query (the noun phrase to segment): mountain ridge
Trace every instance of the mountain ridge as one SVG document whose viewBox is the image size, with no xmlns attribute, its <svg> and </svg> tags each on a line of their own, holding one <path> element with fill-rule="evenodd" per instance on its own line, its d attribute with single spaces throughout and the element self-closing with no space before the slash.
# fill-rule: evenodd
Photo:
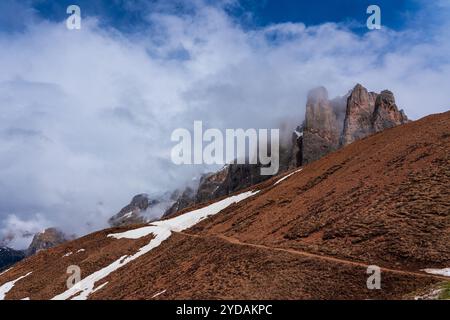
<svg viewBox="0 0 450 320">
<path fill-rule="evenodd" d="M 447 268 L 450 264 L 450 254 L 448 247 L 450 233 L 448 184 L 450 173 L 450 135 L 449 131 L 450 111 L 395 127 L 357 141 L 312 163 L 248 188 L 260 192 L 245 200 L 231 205 L 214 215 L 202 220 L 183 232 L 190 236 L 176 232 L 149 252 L 97 281 L 95 285 L 99 290 L 88 295 L 88 299 L 401 299 L 416 291 L 439 283 L 447 278 L 428 274 L 420 270 L 428 268 Z M 6 299 L 49 299 L 65 291 L 66 267 L 71 264 L 80 265 L 84 279 L 94 272 L 138 251 L 155 239 L 151 233 L 142 237 L 116 239 L 107 236 L 112 234 L 139 233 L 150 225 L 106 229 L 45 251 L 20 262 L 5 274 L 0 275 L 0 286 L 33 272 L 19 281 L 6 295 Z M 382 270 L 382 290 L 367 290 L 367 265 L 378 265 Z M 289 251 L 307 252 L 310 256 L 295 254 Z M 225 239 L 233 239 L 245 245 L 230 242 Z M 357 264 L 345 264 L 342 260 L 352 261 Z M 322 255 L 331 259 L 319 259 Z"/>
<path fill-rule="evenodd" d="M 379 94 L 369 91 L 359 83 L 345 95 L 329 100 L 327 88 L 323 87 L 314 88 L 308 92 L 304 121 L 302 125 L 297 126 L 293 132 L 290 144 L 280 146 L 280 169 L 279 174 L 312 162 L 355 141 L 392 127 L 403 124 L 409 121 L 403 110 L 398 110 L 393 93 L 386 89 Z M 194 190 L 191 185 L 179 192 L 172 204 L 161 217 L 168 217 L 180 210 L 221 197 L 257 184 L 270 178 L 260 174 L 261 165 L 239 164 L 232 163 L 226 165 L 218 171 L 205 174 L 200 177 L 199 186 Z M 137 210 L 123 223 L 130 225 L 145 221 Z M 119 224 L 110 224 L 114 227 Z"/>
</svg>

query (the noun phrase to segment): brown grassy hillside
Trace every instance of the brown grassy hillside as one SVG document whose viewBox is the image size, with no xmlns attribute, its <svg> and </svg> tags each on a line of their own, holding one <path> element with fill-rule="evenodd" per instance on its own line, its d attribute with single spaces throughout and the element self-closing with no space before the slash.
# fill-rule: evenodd
<svg viewBox="0 0 450 320">
<path fill-rule="evenodd" d="M 445 277 L 426 274 L 420 269 L 450 267 L 450 111 L 394 128 L 356 142 L 309 165 L 275 185 L 281 177 L 276 177 L 252 188 L 261 192 L 234 205 L 182 232 L 175 232 L 159 246 L 98 281 L 96 287 L 108 282 L 101 289 L 89 295 L 91 299 L 384 299 L 398 299 L 446 279 Z M 127 230 L 115 228 L 98 232 L 40 253 L 17 264 L 12 270 L 0 275 L 0 286 L 28 273 L 33 272 L 19 281 L 6 295 L 6 299 L 49 299 L 65 290 L 67 265 L 80 265 L 83 278 L 126 255 L 132 255 L 152 239 L 152 235 L 136 239 L 113 239 L 106 235 Z M 382 289 L 370 290 L 366 288 L 367 268 L 370 264 L 382 267 Z"/>
</svg>

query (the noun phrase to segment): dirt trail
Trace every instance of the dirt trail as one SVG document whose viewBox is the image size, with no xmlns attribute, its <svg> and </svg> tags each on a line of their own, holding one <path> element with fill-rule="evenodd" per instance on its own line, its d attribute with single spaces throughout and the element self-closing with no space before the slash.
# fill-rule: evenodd
<svg viewBox="0 0 450 320">
<path fill-rule="evenodd" d="M 250 243 L 242 242 L 240 240 L 220 234 L 209 234 L 205 236 L 203 235 L 192 234 L 184 232 L 174 232 L 182 235 L 197 238 L 204 238 L 207 236 L 213 236 L 228 242 L 232 244 L 251 247 L 267 250 L 278 251 L 302 256 L 307 257 L 319 259 L 327 261 L 349 265 L 366 268 L 370 265 L 367 264 L 324 255 L 316 254 L 304 251 L 300 251 L 292 249 L 273 247 L 262 245 Z M 380 270 L 384 272 L 388 272 L 412 276 L 431 278 L 446 281 L 450 281 L 450 277 L 441 276 L 437 275 L 429 274 L 421 272 L 408 271 L 395 269 L 390 268 L 380 267 Z"/>
</svg>

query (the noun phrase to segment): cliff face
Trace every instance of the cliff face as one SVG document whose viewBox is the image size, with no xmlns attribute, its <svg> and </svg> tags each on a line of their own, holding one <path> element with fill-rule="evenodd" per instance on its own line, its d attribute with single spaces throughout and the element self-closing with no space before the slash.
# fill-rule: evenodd
<svg viewBox="0 0 450 320">
<path fill-rule="evenodd" d="M 346 111 L 343 130 L 340 141 L 340 145 L 343 146 L 347 145 L 357 140 L 365 137 L 373 133 L 372 120 L 375 108 L 375 101 L 378 95 L 372 92 L 369 93 L 362 85 L 358 84 L 351 92 L 347 101 Z"/>
<path fill-rule="evenodd" d="M 326 88 L 320 87 L 310 91 L 307 98 L 305 117 L 304 123 L 293 131 L 291 142 L 280 145 L 279 163 L 280 167 L 279 173 L 313 162 L 338 149 L 360 139 L 392 127 L 408 122 L 407 118 L 403 111 L 396 107 L 394 95 L 389 91 L 384 91 L 379 94 L 370 91 L 358 84 L 345 95 L 330 100 Z M 165 211 L 163 217 L 169 216 L 185 208 L 219 198 L 267 180 L 271 176 L 262 176 L 260 172 L 261 166 L 252 164 L 231 164 L 224 166 L 221 170 L 203 175 L 196 190 L 189 186 L 182 192 L 173 193 L 172 205 Z M 133 201 L 114 217 L 110 221 L 111 226 L 119 226 L 144 222 L 139 213 L 149 207 L 149 202 L 139 201 L 145 208 Z"/>
<path fill-rule="evenodd" d="M 140 194 L 135 196 L 134 196 L 130 203 L 124 207 L 115 215 L 108 220 L 109 224 L 114 227 L 137 224 L 145 222 L 145 219 L 141 216 L 141 212 L 146 210 L 150 205 L 150 200 L 147 194 Z"/>
<path fill-rule="evenodd" d="M 401 124 L 407 123 L 408 119 L 402 109 L 399 111 L 395 103 L 395 99 L 393 93 L 387 90 L 383 91 L 379 94 L 372 92 L 368 92 L 366 88 L 358 84 L 353 90 L 347 101 L 347 108 L 345 121 L 341 141 L 341 147 L 367 136 Z"/>
<path fill-rule="evenodd" d="M 163 216 L 168 216 L 177 212 L 183 209 L 191 206 L 195 204 L 196 193 L 195 190 L 190 187 L 186 187 L 186 189 L 182 192 L 181 193 L 177 191 L 173 195 L 173 197 L 174 203 L 165 211 Z"/>
<path fill-rule="evenodd" d="M 327 154 L 351 143 L 375 133 L 409 122 L 403 110 L 398 110 L 393 93 L 387 90 L 380 93 L 370 92 L 358 83 L 346 96 L 329 101 L 326 89 L 322 87 L 312 90 L 308 96 L 303 132 L 301 156 L 302 164 L 310 163 L 319 159 Z"/>
<path fill-rule="evenodd" d="M 310 91 L 307 101 L 305 119 L 303 127 L 303 152 L 302 163 L 309 163 L 319 159 L 329 153 L 336 150 L 339 146 L 339 138 L 341 126 L 338 120 L 338 114 L 330 100 L 328 98 L 328 92 L 323 86 Z"/>
<path fill-rule="evenodd" d="M 388 128 L 391 128 L 409 121 L 403 110 L 398 110 L 393 93 L 387 90 L 381 92 L 381 94 L 377 96 L 374 113 L 372 120 L 372 127 L 374 132 L 380 132 Z"/>
<path fill-rule="evenodd" d="M 190 187 L 187 187 L 170 208 L 164 213 L 163 217 L 167 217 L 176 212 L 193 205 L 202 203 L 228 195 L 235 192 L 246 188 L 271 178 L 271 176 L 264 176 L 260 174 L 260 170 L 261 166 L 257 164 L 230 164 L 225 166 L 220 170 L 216 172 L 206 174 L 201 177 L 198 188 L 196 192 Z"/>
</svg>

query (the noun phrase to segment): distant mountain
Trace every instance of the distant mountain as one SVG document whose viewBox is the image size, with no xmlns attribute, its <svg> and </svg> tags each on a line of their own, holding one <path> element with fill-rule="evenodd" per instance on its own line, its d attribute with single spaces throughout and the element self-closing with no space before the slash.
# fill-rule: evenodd
<svg viewBox="0 0 450 320">
<path fill-rule="evenodd" d="M 168 218 L 142 226 L 117 227 L 99 231 L 40 253 L 16 264 L 12 270 L 0 275 L 0 292 L 4 285 L 16 280 L 15 285 L 5 293 L 6 299 L 150 299 L 409 299 L 448 296 L 450 285 L 450 232 L 448 195 L 450 176 L 450 111 L 401 125 L 353 142 L 317 160 L 248 188 L 177 213 Z M 67 268 L 70 264 L 81 267 L 83 280 L 76 286 L 67 289 Z M 368 278 L 375 265 L 381 273 L 381 290 L 368 289 Z M 431 296 L 427 293 L 434 288 L 445 290 Z"/>
<path fill-rule="evenodd" d="M 73 236 L 69 237 L 59 230 L 55 228 L 48 228 L 43 231 L 38 233 L 34 235 L 33 239 L 29 247 L 25 250 L 16 250 L 6 247 L 0 247 L 0 271 L 4 270 L 25 258 L 33 255 L 42 250 L 48 249 L 56 246 L 74 238 Z"/>
<path fill-rule="evenodd" d="M 30 256 L 42 250 L 45 250 L 54 247 L 67 241 L 74 238 L 73 237 L 69 237 L 61 231 L 56 228 L 47 228 L 42 232 L 38 233 L 34 236 L 32 241 L 29 247 L 26 251 L 26 256 Z"/>
<path fill-rule="evenodd" d="M 16 250 L 6 247 L 0 247 L 0 272 L 6 269 L 15 263 L 21 260 L 25 257 L 25 253 L 24 251 Z"/>
<path fill-rule="evenodd" d="M 387 90 L 380 94 L 369 92 L 362 85 L 358 84 L 344 96 L 329 100 L 326 88 L 322 87 L 311 90 L 308 95 L 304 122 L 293 131 L 291 144 L 280 146 L 280 174 L 289 170 L 317 160 L 355 141 L 376 133 L 405 123 L 409 121 L 403 110 L 398 110 L 393 93 Z M 194 190 L 190 187 L 180 194 L 172 206 L 164 213 L 163 217 L 168 217 L 174 213 L 189 207 L 210 201 L 233 193 L 264 181 L 271 177 L 260 175 L 260 165 L 242 164 L 229 164 L 217 172 L 205 174 L 201 177 L 198 189 Z"/>
<path fill-rule="evenodd" d="M 133 197 L 131 201 L 116 214 L 108 220 L 109 225 L 113 227 L 126 226 L 144 223 L 160 218 L 163 212 L 165 212 L 176 200 L 179 195 L 177 191 L 172 193 L 166 193 L 158 195 L 139 194 Z"/>
<path fill-rule="evenodd" d="M 327 91 L 323 86 L 309 91 L 306 107 L 305 121 L 299 130 L 303 133 L 298 138 L 297 144 L 302 145 L 298 159 L 302 159 L 300 165 L 310 163 L 357 140 L 361 139 L 373 134 L 405 123 L 409 121 L 403 110 L 398 110 L 393 93 L 387 90 L 380 93 L 370 92 L 358 83 L 347 95 L 329 100 Z"/>
<path fill-rule="evenodd" d="M 146 210 L 151 205 L 151 201 L 147 194 L 140 194 L 135 196 L 134 196 L 130 203 L 123 208 L 115 215 L 109 219 L 109 224 L 114 227 L 117 226 L 123 226 L 142 223 L 146 221 L 141 214 L 141 212 Z"/>
</svg>

